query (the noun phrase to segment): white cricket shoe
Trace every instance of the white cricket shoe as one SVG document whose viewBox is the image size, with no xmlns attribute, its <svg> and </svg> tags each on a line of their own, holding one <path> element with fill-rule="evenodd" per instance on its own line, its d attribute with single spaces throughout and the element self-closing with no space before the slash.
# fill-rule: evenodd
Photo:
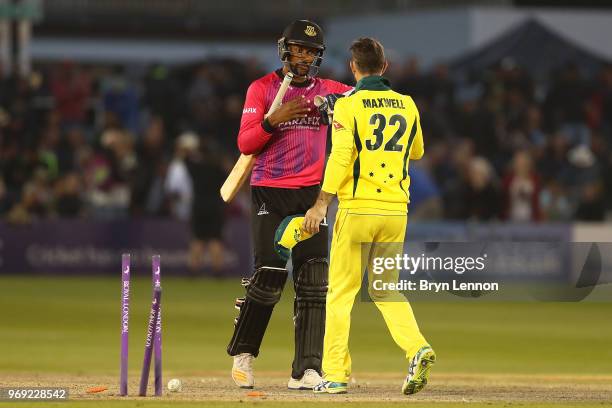
<svg viewBox="0 0 612 408">
<path fill-rule="evenodd" d="M 288 384 L 288 388 L 292 390 L 312 390 L 316 385 L 320 384 L 323 380 L 317 371 L 313 369 L 306 369 L 302 377 L 299 379 L 290 378 Z"/>
<path fill-rule="evenodd" d="M 252 364 L 254 357 L 251 353 L 242 353 L 233 357 L 232 377 L 235 383 L 241 388 L 252 389 L 254 385 L 254 380 Z"/>
</svg>

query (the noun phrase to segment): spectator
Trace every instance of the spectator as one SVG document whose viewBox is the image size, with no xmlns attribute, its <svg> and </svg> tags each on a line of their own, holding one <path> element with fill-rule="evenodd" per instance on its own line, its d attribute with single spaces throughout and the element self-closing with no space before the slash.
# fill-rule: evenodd
<svg viewBox="0 0 612 408">
<path fill-rule="evenodd" d="M 142 142 L 138 148 L 137 155 L 139 160 L 135 167 L 134 174 L 131 186 L 131 200 L 130 207 L 132 215 L 163 215 L 166 209 L 165 206 L 163 188 L 163 181 L 165 177 L 166 163 L 165 146 L 166 140 L 163 122 L 160 117 L 153 117 L 150 122 L 146 130 Z"/>
<path fill-rule="evenodd" d="M 542 118 L 541 111 L 538 105 L 532 103 L 527 109 L 525 113 L 525 117 L 523 126 L 523 130 L 529 143 L 539 148 L 545 146 L 547 139 L 542 127 Z"/>
<path fill-rule="evenodd" d="M 515 155 L 512 162 L 512 169 L 507 173 L 502 182 L 503 198 L 503 203 L 501 219 L 518 222 L 535 222 L 541 220 L 540 205 L 540 186 L 539 178 L 533 170 L 532 161 L 531 157 L 527 151 L 518 151 Z"/>
<path fill-rule="evenodd" d="M 566 139 L 561 134 L 554 134 L 548 142 L 541 157 L 541 160 L 538 161 L 538 171 L 546 183 L 552 180 L 559 180 L 570 172 L 570 165 L 567 156 L 569 145 Z"/>
<path fill-rule="evenodd" d="M 24 187 L 21 199 L 11 210 L 8 215 L 8 221 L 17 224 L 26 224 L 38 219 L 45 217 L 48 213 L 49 207 L 49 201 L 50 195 L 44 180 L 44 175 L 39 171 L 35 181 L 28 182 Z"/>
<path fill-rule="evenodd" d="M 551 180 L 542 190 L 540 196 L 540 201 L 544 221 L 569 221 L 573 214 L 573 209 L 569 200 L 567 193 L 559 182 L 555 180 Z"/>
<path fill-rule="evenodd" d="M 436 111 L 450 116 L 454 105 L 455 91 L 455 86 L 449 75 L 449 69 L 447 65 L 439 63 L 435 65 L 427 80 L 427 88 L 426 97 L 430 99 L 430 106 Z"/>
<path fill-rule="evenodd" d="M 86 120 L 88 104 L 88 100 L 92 93 L 92 87 L 90 75 L 73 62 L 68 61 L 55 67 L 52 74 L 50 84 L 51 93 L 53 97 L 63 125 L 83 124 Z"/>
<path fill-rule="evenodd" d="M 224 222 L 224 204 L 219 194 L 219 190 L 225 178 L 226 174 L 219 157 L 209 150 L 209 143 L 204 139 L 204 143 L 200 143 L 200 154 L 190 156 L 186 162 L 189 173 L 193 181 L 193 201 L 191 213 L 192 241 L 190 247 L 190 270 L 193 275 L 200 273 L 206 264 L 204 256 L 208 255 L 209 264 L 215 274 L 220 273 L 225 261 L 224 247 L 222 241 L 222 229 Z"/>
<path fill-rule="evenodd" d="M 499 213 L 500 205 L 500 201 L 499 192 L 495 184 L 492 167 L 488 161 L 482 157 L 474 157 L 469 162 L 467 168 L 466 177 L 454 193 L 452 199 L 456 202 L 455 209 L 455 213 L 449 215 L 451 218 L 475 221 L 490 221 L 496 219 Z"/>
<path fill-rule="evenodd" d="M 547 110 L 549 123 L 559 125 L 560 129 L 567 138 L 570 145 L 583 144 L 589 144 L 589 130 L 586 124 L 586 107 L 585 103 L 588 95 L 588 89 L 586 83 L 582 77 L 578 66 L 573 63 L 568 63 L 562 70 L 557 80 L 554 82 L 545 102 L 545 106 Z"/>
<path fill-rule="evenodd" d="M 409 206 L 410 216 L 412 220 L 421 220 L 438 219 L 442 217 L 442 202 L 440 192 L 426 170 L 416 165 L 412 165 L 409 170 L 410 180 L 410 202 Z"/>
<path fill-rule="evenodd" d="M 454 219 L 461 219 L 462 214 L 466 212 L 464 209 L 465 204 L 461 195 L 467 178 L 469 164 L 474 156 L 474 147 L 472 141 L 468 139 L 463 139 L 457 143 L 457 145 L 452 152 L 444 151 L 444 148 L 433 148 L 431 158 L 428 154 L 427 160 L 431 162 L 435 169 L 433 173 L 443 189 L 443 194 L 445 218 Z M 449 161 L 448 156 L 451 156 Z"/>
<path fill-rule="evenodd" d="M 66 215 L 87 213 L 93 216 L 114 217 L 132 215 L 165 216 L 182 206 L 169 200 L 164 187 L 168 163 L 167 150 L 174 143 L 165 136 L 178 134 L 175 129 L 192 129 L 205 137 L 207 148 L 228 171 L 237 155 L 234 135 L 239 126 L 242 97 L 249 82 L 261 74 L 259 61 L 209 58 L 193 68 L 153 65 L 142 77 L 125 75 L 130 66 L 94 69 L 72 62 L 35 67 L 32 75 L 26 78 L 10 77 L 0 82 L 0 177 L 3 181 L 5 194 L 0 200 L 7 215 L 14 208 L 31 208 L 24 212 L 32 219 L 52 214 L 49 205 L 67 200 L 64 188 L 76 185 L 72 173 L 78 173 L 83 192 L 79 210 L 67 210 Z M 425 192 L 439 191 L 442 198 L 444 218 L 459 219 L 491 219 L 466 201 L 466 197 L 492 198 L 497 178 L 503 178 L 504 199 L 498 202 L 501 216 L 512 221 L 509 179 L 514 177 L 517 152 L 528 151 L 533 164 L 531 172 L 539 176 L 542 191 L 530 195 L 534 200 L 540 196 L 541 220 L 571 220 L 576 217 L 601 219 L 600 200 L 604 201 L 604 212 L 612 210 L 612 177 L 607 177 L 612 167 L 612 65 L 604 66 L 597 77 L 586 78 L 577 64 L 566 64 L 552 79 L 552 83 L 533 81 L 515 61 L 505 59 L 486 72 L 476 73 L 465 82 L 454 81 L 444 63 L 427 70 L 421 68 L 416 57 L 390 71 L 397 86 L 413 96 L 421 113 L 421 123 L 428 140 Z M 474 155 L 478 155 L 491 164 L 489 184 L 477 194 L 473 180 Z M 228 208 L 229 214 L 241 213 L 239 198 Z M 420 212 L 417 194 L 412 204 L 413 216 Z M 45 187 L 36 180 L 41 168 L 46 176 Z M 427 174 L 431 176 L 434 185 L 427 183 Z M 95 143 L 95 136 L 101 134 L 100 143 Z M 508 166 L 513 169 L 503 177 Z"/>
<path fill-rule="evenodd" d="M 411 57 L 403 64 L 401 70 L 397 73 L 398 78 L 397 91 L 401 93 L 410 95 L 414 99 L 419 99 L 422 97 L 428 97 L 431 95 L 426 95 L 425 89 L 425 82 L 420 70 L 419 62 L 417 58 Z M 391 69 L 393 69 L 393 65 L 391 65 Z"/>
<path fill-rule="evenodd" d="M 454 129 L 459 136 L 471 139 L 474 143 L 477 154 L 487 157 L 496 157 L 499 153 L 499 144 L 497 136 L 496 121 L 495 114 L 481 102 L 482 92 L 481 86 L 476 85 L 464 87 L 459 90 L 457 96 L 459 104 L 457 113 L 454 119 Z"/>
<path fill-rule="evenodd" d="M 112 130 L 104 133 L 101 138 L 99 149 L 85 149 L 80 152 L 79 165 L 83 168 L 87 200 L 92 209 L 92 216 L 99 218 L 113 218 L 126 216 L 127 212 L 130 194 L 128 181 L 121 167 L 122 163 L 119 153 L 123 148 L 119 146 L 127 142 L 120 139 L 127 137 L 122 131 Z"/>
<path fill-rule="evenodd" d="M 88 146 L 83 128 L 79 126 L 72 126 L 66 130 L 57 147 L 57 156 L 59 171 L 60 174 L 64 174 L 78 169 L 78 165 L 77 158 L 80 151 Z"/>
<path fill-rule="evenodd" d="M 56 194 L 55 210 L 58 215 L 63 218 L 73 218 L 82 215 L 83 211 L 83 201 L 81 196 L 82 192 L 82 184 L 79 175 L 73 172 L 68 174 L 59 180 L 56 185 Z"/>
<path fill-rule="evenodd" d="M 603 199 L 602 188 L 601 184 L 598 182 L 591 182 L 582 187 L 581 198 L 578 207 L 573 217 L 577 220 L 583 221 L 600 222 L 605 220 L 605 203 Z"/>
<path fill-rule="evenodd" d="M 143 105 L 148 109 L 148 113 L 152 116 L 158 116 L 162 118 L 167 133 L 174 134 L 181 118 L 181 110 L 185 107 L 181 100 L 181 90 L 176 80 L 172 74 L 169 68 L 163 65 L 154 65 L 149 70 L 144 80 L 144 88 Z"/>
<path fill-rule="evenodd" d="M 116 67 L 111 75 L 102 79 L 102 96 L 104 109 L 115 114 L 122 126 L 136 134 L 140 129 L 140 109 L 138 92 L 125 75 L 124 70 L 120 67 Z"/>
<path fill-rule="evenodd" d="M 216 97 L 212 77 L 211 69 L 206 65 L 202 65 L 197 70 L 194 78 L 187 91 L 187 100 L 189 108 L 189 119 L 190 123 L 198 134 L 215 134 L 215 132 L 219 116 L 220 106 L 220 100 Z M 238 129 L 238 124 L 235 128 Z"/>
<path fill-rule="evenodd" d="M 174 157 L 169 166 L 165 181 L 165 193 L 168 197 L 170 205 L 170 212 L 174 218 L 185 221 L 189 220 L 191 216 L 193 197 L 193 183 L 185 162 L 189 156 L 198 150 L 199 142 L 197 135 L 188 131 L 177 138 Z"/>
</svg>

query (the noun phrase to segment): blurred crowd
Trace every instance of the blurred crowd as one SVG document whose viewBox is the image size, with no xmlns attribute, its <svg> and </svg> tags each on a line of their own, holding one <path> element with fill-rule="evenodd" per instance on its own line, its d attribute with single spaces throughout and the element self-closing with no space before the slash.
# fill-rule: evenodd
<svg viewBox="0 0 612 408">
<path fill-rule="evenodd" d="M 417 60 L 412 59 L 388 73 L 397 91 L 412 95 L 420 111 L 426 147 L 425 159 L 411 164 L 412 218 L 442 218 L 456 220 L 532 222 L 604 221 L 612 208 L 612 66 L 604 66 L 594 77 L 585 76 L 577 65 L 568 63 L 552 71 L 546 81 L 535 81 L 525 70 L 507 58 L 490 69 L 467 78 L 454 79 L 448 67 L 441 64 L 421 73 Z"/>
<path fill-rule="evenodd" d="M 39 65 L 28 78 L 9 77 L 0 81 L 0 218 L 17 223 L 52 217 L 107 219 L 144 216 L 172 217 L 189 220 L 195 207 L 222 220 L 228 211 L 243 211 L 240 199 L 229 208 L 220 203 L 218 189 L 237 156 L 236 137 L 248 83 L 265 73 L 256 60 L 215 59 L 191 66 L 169 68 L 158 64 L 147 68 L 91 66 L 69 62 Z M 415 59 L 392 64 L 388 75 L 395 90 L 412 95 L 420 111 L 426 146 L 425 159 L 411 164 L 412 217 L 424 219 L 539 221 L 604 220 L 612 208 L 612 66 L 603 67 L 596 77 L 585 77 L 577 66 L 568 63 L 552 73 L 546 82 L 535 82 L 523 69 L 507 60 L 472 78 L 456 80 L 444 64 L 422 71 Z M 319 74 L 352 83 L 348 76 L 323 71 Z"/>
<path fill-rule="evenodd" d="M 137 69 L 80 65 L 70 62 L 40 66 L 27 78 L 8 77 L 0 83 L 0 216 L 18 224 L 45 217 L 90 217 L 96 219 L 112 219 L 130 216 L 170 216 L 188 220 L 195 201 L 201 206 L 220 207 L 217 180 L 232 164 L 236 154 L 235 137 L 242 111 L 243 95 L 248 84 L 262 73 L 244 61 L 219 60 L 171 70 L 160 65 Z M 209 165 L 207 175 L 197 163 Z"/>
</svg>

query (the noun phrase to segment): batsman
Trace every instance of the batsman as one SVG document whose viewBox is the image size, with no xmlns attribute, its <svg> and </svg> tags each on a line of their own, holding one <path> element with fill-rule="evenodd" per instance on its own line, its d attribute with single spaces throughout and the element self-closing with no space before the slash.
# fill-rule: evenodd
<svg viewBox="0 0 612 408">
<path fill-rule="evenodd" d="M 278 41 L 278 53 L 283 67 L 254 81 L 248 88 L 238 138 L 238 149 L 245 155 L 257 155 L 250 179 L 252 203 L 251 223 L 254 246 L 254 272 L 250 278 L 243 280 L 246 291 L 245 297 L 236 300 L 239 313 L 227 351 L 233 358 L 232 378 L 240 388 L 254 387 L 253 360 L 257 356 L 274 307 L 279 300 L 288 276 L 286 259 L 280 256 L 275 247 L 275 233 L 285 218 L 297 214 L 304 214 L 319 193 L 326 152 L 327 126 L 314 102 L 314 96 L 348 92 L 351 87 L 335 81 L 315 77 L 323 59 L 325 47 L 322 29 L 315 23 L 307 20 L 296 20 L 287 27 Z M 298 390 L 310 390 L 321 381 L 321 371 L 325 316 L 325 307 L 328 279 L 328 242 L 327 229 L 324 225 L 320 234 L 295 246 L 291 253 L 295 298 L 294 303 L 295 353 L 288 388 Z M 289 72 L 294 75 L 279 108 L 266 116 L 285 76 Z"/>
</svg>

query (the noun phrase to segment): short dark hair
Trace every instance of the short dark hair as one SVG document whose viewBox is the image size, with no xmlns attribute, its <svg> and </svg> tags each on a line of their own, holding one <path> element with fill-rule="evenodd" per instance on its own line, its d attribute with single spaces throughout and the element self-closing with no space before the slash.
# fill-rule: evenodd
<svg viewBox="0 0 612 408">
<path fill-rule="evenodd" d="M 383 70 L 385 63 L 384 47 L 378 40 L 368 37 L 362 37 L 354 41 L 351 46 L 350 49 L 354 63 L 359 71 L 365 74 L 370 74 L 377 73 Z"/>
</svg>

